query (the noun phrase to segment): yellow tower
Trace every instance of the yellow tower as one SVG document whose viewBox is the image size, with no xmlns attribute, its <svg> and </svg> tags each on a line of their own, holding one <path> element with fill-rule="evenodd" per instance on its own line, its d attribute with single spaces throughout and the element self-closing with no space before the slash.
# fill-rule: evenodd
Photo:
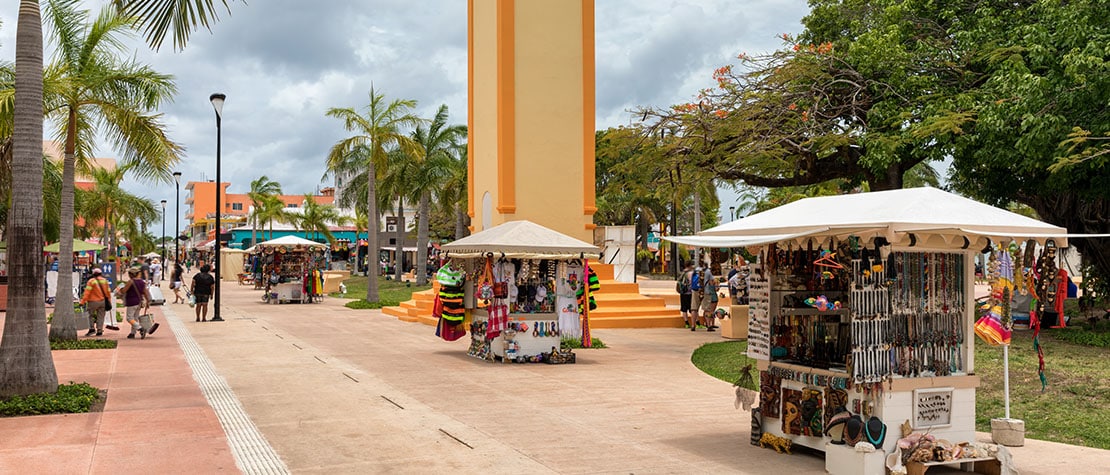
<svg viewBox="0 0 1110 475">
<path fill-rule="evenodd" d="M 593 241 L 595 203 L 594 146 L 595 117 L 594 0 L 468 0 L 468 128 L 469 215 L 472 219 L 471 231 L 477 232 L 512 220 L 529 220 L 587 242 Z"/>
</svg>

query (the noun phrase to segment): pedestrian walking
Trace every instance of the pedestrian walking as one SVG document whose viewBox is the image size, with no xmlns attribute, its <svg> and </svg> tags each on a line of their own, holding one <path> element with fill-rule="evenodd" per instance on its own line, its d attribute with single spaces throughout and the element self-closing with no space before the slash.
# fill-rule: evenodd
<svg viewBox="0 0 1110 475">
<path fill-rule="evenodd" d="M 692 331 L 696 329 L 697 323 L 697 319 L 696 310 L 692 310 L 691 305 L 692 292 L 691 285 L 691 281 L 693 273 L 693 264 L 687 263 L 684 267 L 683 271 L 676 284 L 676 291 L 680 296 L 680 309 L 682 317 Z"/>
<path fill-rule="evenodd" d="M 118 292 L 123 295 L 126 309 L 126 314 L 125 319 L 131 326 L 131 330 L 127 338 L 131 339 L 135 338 L 136 331 L 140 334 L 140 339 L 145 339 L 148 331 L 140 325 L 140 317 L 145 309 L 149 309 L 149 304 L 152 298 L 146 283 L 142 278 L 142 269 L 138 267 L 131 267 L 128 271 L 129 279 L 125 285 Z"/>
<path fill-rule="evenodd" d="M 151 260 L 150 269 L 150 279 L 155 286 L 159 285 L 162 278 L 162 265 L 159 258 L 155 258 Z"/>
<path fill-rule="evenodd" d="M 704 295 L 701 301 L 700 309 L 703 323 L 708 331 L 713 331 L 717 328 L 714 314 L 718 306 L 719 300 L 718 294 L 719 284 L 717 278 L 710 278 L 704 289 Z"/>
<path fill-rule="evenodd" d="M 210 274 L 211 268 L 209 265 L 205 264 L 200 267 L 200 272 L 192 277 L 191 291 L 196 301 L 195 313 L 197 322 L 207 322 L 208 302 L 213 292 L 215 281 L 214 277 Z"/>
<path fill-rule="evenodd" d="M 89 322 L 89 329 L 85 336 L 102 336 L 105 325 L 105 312 L 111 309 L 111 303 L 112 295 L 109 282 L 103 277 L 101 268 L 92 268 L 91 276 L 86 283 L 83 294 L 79 303 L 86 306 Z"/>
<path fill-rule="evenodd" d="M 184 270 L 180 263 L 174 262 L 174 268 L 171 274 L 171 289 L 173 290 L 175 297 L 174 303 L 185 303 L 185 299 L 181 296 L 181 291 L 183 284 L 183 280 Z"/>
</svg>

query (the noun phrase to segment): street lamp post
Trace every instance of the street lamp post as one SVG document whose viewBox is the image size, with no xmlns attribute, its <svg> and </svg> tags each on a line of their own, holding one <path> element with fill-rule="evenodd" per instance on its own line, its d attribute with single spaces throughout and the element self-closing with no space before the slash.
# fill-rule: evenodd
<svg viewBox="0 0 1110 475">
<path fill-rule="evenodd" d="M 173 174 L 175 182 L 175 235 L 174 239 L 175 247 L 174 260 L 175 266 L 180 263 L 179 242 L 180 202 L 179 194 L 180 186 L 180 181 L 182 173 L 176 170 Z"/>
<path fill-rule="evenodd" d="M 221 129 L 222 109 L 227 95 L 220 93 L 210 94 L 210 101 L 215 109 L 217 130 L 216 169 L 216 206 L 215 239 L 213 244 L 215 265 L 215 283 L 213 299 L 213 316 L 212 321 L 223 321 L 220 315 L 220 242 L 222 209 L 221 204 L 222 185 L 221 178 Z"/>
<path fill-rule="evenodd" d="M 729 222 L 733 221 L 735 218 L 735 213 L 736 207 L 734 206 L 730 206 L 729 209 L 730 214 L 729 215 Z"/>
<path fill-rule="evenodd" d="M 161 200 L 162 212 L 162 220 L 161 247 L 161 279 L 164 280 L 165 278 L 165 268 L 167 265 L 165 253 L 165 215 L 167 200 Z"/>
</svg>

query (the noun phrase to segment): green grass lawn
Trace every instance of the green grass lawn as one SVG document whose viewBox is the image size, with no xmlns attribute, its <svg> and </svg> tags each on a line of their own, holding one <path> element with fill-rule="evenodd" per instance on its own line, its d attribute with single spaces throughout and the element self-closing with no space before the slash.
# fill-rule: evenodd
<svg viewBox="0 0 1110 475">
<path fill-rule="evenodd" d="M 379 296 L 382 306 L 397 306 L 400 302 L 409 300 L 413 292 L 431 289 L 431 283 L 419 287 L 414 283 L 409 283 L 392 280 L 388 280 L 383 277 L 378 277 L 379 291 Z M 364 276 L 353 276 L 344 282 L 347 290 L 346 294 L 335 293 L 330 296 L 351 299 L 364 299 L 366 295 L 368 279 Z"/>
<path fill-rule="evenodd" d="M 1043 393 L 1037 373 L 1037 357 L 1032 348 L 1032 331 L 1015 332 L 1010 351 L 1010 375 L 1011 417 L 1024 420 L 1028 438 L 1106 449 L 1110 449 L 1110 374 L 1110 352 L 1104 349 L 1068 343 L 1051 338 L 1052 330 L 1042 335 L 1042 343 L 1045 349 L 1047 388 Z M 988 346 L 977 340 L 975 366 L 982 383 L 976 394 L 977 431 L 990 432 L 990 419 L 1004 417 L 1002 348 Z M 754 361 L 745 356 L 746 342 L 720 342 L 706 344 L 694 351 L 691 360 L 696 367 L 717 378 L 732 383 L 739 377 L 741 368 Z"/>
</svg>

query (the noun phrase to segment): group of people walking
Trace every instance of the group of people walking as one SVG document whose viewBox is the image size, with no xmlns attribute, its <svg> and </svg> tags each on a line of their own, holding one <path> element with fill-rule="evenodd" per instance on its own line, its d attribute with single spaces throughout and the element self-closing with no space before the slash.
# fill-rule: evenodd
<svg viewBox="0 0 1110 475">
<path fill-rule="evenodd" d="M 695 331 L 700 325 L 708 331 L 713 331 L 718 328 L 716 324 L 716 314 L 720 299 L 724 295 L 719 293 L 723 284 L 717 277 L 713 276 L 708 266 L 702 267 L 696 267 L 691 263 L 687 263 L 682 274 L 676 283 L 676 290 L 680 295 L 680 309 L 687 326 L 691 331 Z M 733 304 L 742 305 L 747 304 L 748 295 L 746 266 L 742 269 L 734 265 L 728 276 L 727 287 Z"/>
<path fill-rule="evenodd" d="M 696 269 L 692 263 L 687 263 L 683 272 L 676 284 L 676 290 L 680 295 L 680 307 L 683 318 L 691 331 L 695 331 L 700 324 L 708 331 L 713 331 L 717 328 L 715 313 L 719 303 L 719 280 L 713 276 L 709 268 L 698 266 Z"/>
<path fill-rule="evenodd" d="M 141 316 L 148 314 L 150 305 L 153 299 L 150 290 L 151 286 L 160 286 L 159 278 L 162 270 L 158 261 L 141 262 L 137 260 L 127 270 L 128 279 L 114 290 L 100 267 L 92 268 L 90 277 L 86 282 L 79 304 L 86 306 L 89 322 L 89 329 L 85 336 L 101 336 L 106 328 L 110 330 L 119 330 L 112 308 L 117 298 L 122 298 L 125 306 L 124 319 L 131 327 L 127 338 L 134 339 L 137 334 L 141 340 L 156 331 L 160 324 L 154 323 L 144 327 Z M 208 322 L 208 302 L 215 288 L 215 278 L 211 273 L 211 268 L 208 264 L 201 265 L 200 272 L 194 275 L 188 288 L 184 286 L 185 271 L 180 263 L 174 263 L 169 286 L 174 293 L 174 303 L 188 303 L 195 308 L 196 322 Z"/>
</svg>

